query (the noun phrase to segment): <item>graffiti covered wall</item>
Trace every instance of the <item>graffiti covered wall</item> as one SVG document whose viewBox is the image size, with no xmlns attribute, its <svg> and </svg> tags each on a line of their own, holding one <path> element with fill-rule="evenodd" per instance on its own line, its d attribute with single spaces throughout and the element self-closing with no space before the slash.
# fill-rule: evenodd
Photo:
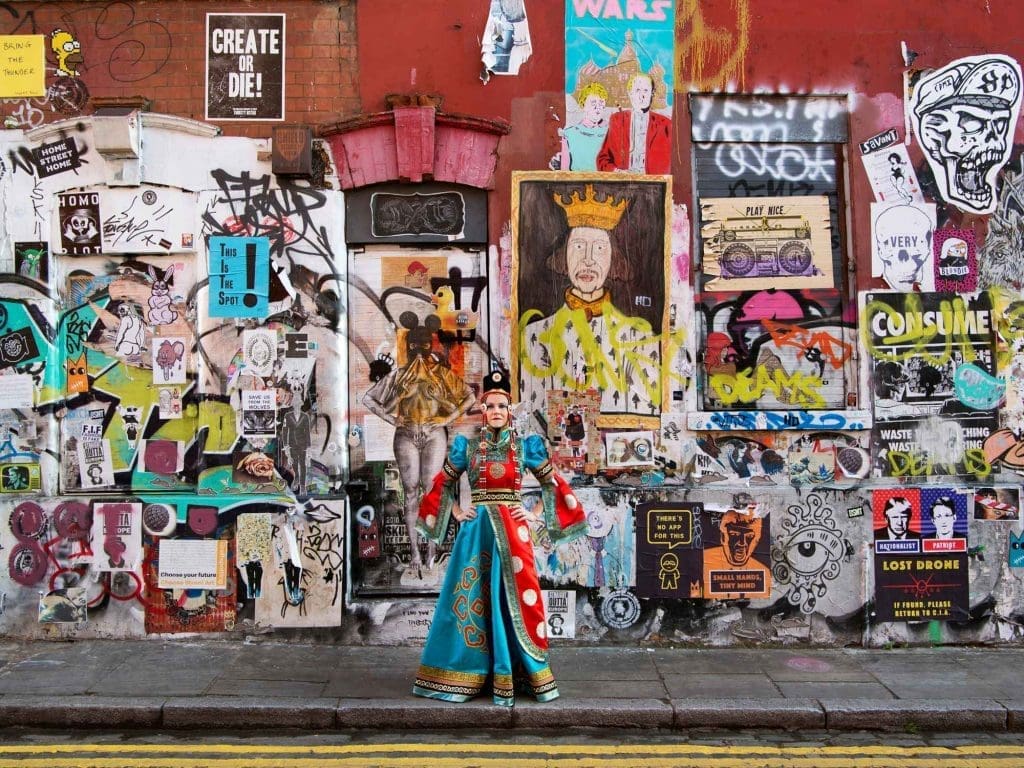
<svg viewBox="0 0 1024 768">
<path fill-rule="evenodd" d="M 1 97 L 0 177 L 0 631 L 10 636 L 130 636 L 151 633 L 269 631 L 286 638 L 328 637 L 355 643 L 413 643 L 425 637 L 456 529 L 435 546 L 415 532 L 415 512 L 453 437 L 477 432 L 480 378 L 495 366 L 516 373 L 518 428 L 543 435 L 586 511 L 587 535 L 557 547 L 540 524 L 530 529 L 553 636 L 580 643 L 846 644 L 1021 642 L 1024 415 L 1020 236 L 1024 206 L 1020 70 L 1002 7 L 938 14 L 871 1 L 862 10 L 754 16 L 750 3 L 577 1 L 530 5 L 530 29 L 503 4 L 457 0 L 443 10 L 382 2 L 355 4 L 292 2 L 265 16 L 203 4 L 45 3 L 0 3 L 0 34 L 34 37 L 46 54 L 41 87 Z M 334 134 L 312 144 L 314 172 L 297 176 L 272 173 L 270 135 L 275 124 L 332 122 Z M 508 135 L 473 151 L 448 140 L 497 117 L 510 121 Z M 518 38 L 531 48 L 479 75 L 482 31 L 495 55 Z M 142 94 L 157 112 L 108 117 L 109 101 Z M 986 16 L 989 39 L 979 39 L 971 12 Z M 203 51 L 178 49 L 186 32 Z M 804 44 L 811 35 L 830 41 L 819 51 Z"/>
<path fill-rule="evenodd" d="M 44 54 L 41 89 L 21 98 L 2 97 L 0 109 L 6 128 L 32 129 L 57 120 L 92 114 L 94 110 L 122 99 L 140 108 L 192 118 L 230 121 L 220 123 L 227 135 L 268 136 L 270 120 L 316 124 L 357 109 L 356 72 L 351 55 L 339 54 L 340 45 L 355 51 L 355 3 L 350 0 L 328 4 L 290 0 L 275 6 L 277 25 L 269 25 L 261 14 L 226 13 L 223 4 L 203 2 L 155 2 L 143 6 L 119 0 L 96 3 L 68 2 L 13 2 L 0 5 L 0 35 L 36 39 Z M 185 45 L 184 41 L 204 42 L 203 46 Z"/>
<path fill-rule="evenodd" d="M 136 111 L 126 117 L 55 123 L 30 133 L 9 130 L 0 135 L 0 191 L 6 204 L 3 226 L 5 272 L 1 299 L 4 340 L 4 528 L 3 631 L 11 635 L 72 634 L 116 637 L 147 633 L 223 631 L 246 625 L 291 626 L 288 605 L 307 627 L 340 624 L 344 559 L 344 501 L 340 498 L 347 471 L 347 399 L 325 384 L 344 376 L 346 256 L 342 196 L 331 183 L 275 177 L 258 141 L 221 137 L 202 123 Z M 106 156 L 96 149 L 113 119 L 135 136 L 132 158 Z M 139 183 L 128 186 L 110 184 L 127 170 Z M 171 164 L 165 151 L 188 151 Z M 68 163 L 51 162 L 59 152 Z"/>
</svg>

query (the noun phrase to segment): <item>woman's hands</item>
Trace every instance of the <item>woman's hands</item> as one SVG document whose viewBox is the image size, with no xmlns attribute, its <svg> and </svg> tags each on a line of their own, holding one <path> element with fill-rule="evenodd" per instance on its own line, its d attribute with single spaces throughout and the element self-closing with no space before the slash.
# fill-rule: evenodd
<svg viewBox="0 0 1024 768">
<path fill-rule="evenodd" d="M 452 514 L 458 522 L 463 522 L 477 518 L 477 513 L 475 507 L 471 507 L 465 510 L 457 503 L 453 503 Z"/>
<path fill-rule="evenodd" d="M 538 509 L 528 510 L 520 504 L 516 504 L 509 507 L 510 514 L 513 519 L 517 521 L 530 522 L 537 522 L 539 519 Z"/>
</svg>

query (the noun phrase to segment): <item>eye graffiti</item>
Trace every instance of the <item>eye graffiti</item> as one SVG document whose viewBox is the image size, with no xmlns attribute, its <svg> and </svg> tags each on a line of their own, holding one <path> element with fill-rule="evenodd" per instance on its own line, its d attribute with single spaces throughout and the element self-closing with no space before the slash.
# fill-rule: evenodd
<svg viewBox="0 0 1024 768">
<path fill-rule="evenodd" d="M 813 493 L 807 496 L 805 505 L 791 505 L 781 524 L 782 532 L 774 539 L 772 547 L 772 576 L 779 585 L 791 585 L 787 600 L 806 614 L 813 613 L 828 590 L 828 583 L 838 578 L 848 552 L 852 552 L 852 546 L 839 529 L 833 517 L 833 510 L 826 505 L 821 495 Z"/>
</svg>

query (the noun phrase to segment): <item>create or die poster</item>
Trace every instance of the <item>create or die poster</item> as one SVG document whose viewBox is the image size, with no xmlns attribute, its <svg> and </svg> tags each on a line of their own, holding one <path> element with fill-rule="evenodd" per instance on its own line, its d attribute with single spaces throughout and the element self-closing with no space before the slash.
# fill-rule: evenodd
<svg viewBox="0 0 1024 768">
<path fill-rule="evenodd" d="M 285 14 L 207 14 L 206 120 L 284 120 Z"/>
</svg>

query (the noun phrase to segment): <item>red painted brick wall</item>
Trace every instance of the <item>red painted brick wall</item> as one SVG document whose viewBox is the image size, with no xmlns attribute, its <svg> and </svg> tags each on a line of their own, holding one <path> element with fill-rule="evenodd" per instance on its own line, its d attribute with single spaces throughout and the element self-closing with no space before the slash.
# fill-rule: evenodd
<svg viewBox="0 0 1024 768">
<path fill-rule="evenodd" d="M 1020 3 L 1011 2 L 893 3 L 883 0 L 761 3 L 756 0 L 676 1 L 676 105 L 673 156 L 674 198 L 692 205 L 690 121 L 686 93 L 722 92 L 727 90 L 743 93 L 830 93 L 850 95 L 850 153 L 856 152 L 856 144 L 894 124 L 902 127 L 903 70 L 901 40 L 920 54 L 912 66 L 928 69 L 971 54 L 1004 53 L 1021 60 L 1020 30 L 1024 15 Z M 365 111 L 383 110 L 383 95 L 390 92 L 442 93 L 444 110 L 510 120 L 513 132 L 502 140 L 492 211 L 491 236 L 496 243 L 502 220 L 508 219 L 511 170 L 542 170 L 558 148 L 557 128 L 564 125 L 564 0 L 544 0 L 526 3 L 534 52 L 516 77 L 495 77 L 485 86 L 480 80 L 480 39 L 488 14 L 489 0 L 451 0 L 410 4 L 403 0 L 365 0 L 359 3 L 360 91 Z M 867 179 L 851 153 L 850 190 L 853 206 L 853 247 L 864 274 L 870 274 L 869 206 L 872 195 Z M 910 151 L 915 165 L 923 160 L 915 144 Z M 1017 128 L 1018 143 L 1024 135 L 1024 120 Z"/>
<path fill-rule="evenodd" d="M 206 0 L 172 0 L 155 2 L 15 2 L 0 5 L 0 34 L 46 34 L 48 86 L 56 81 L 54 56 L 49 51 L 51 33 L 58 28 L 73 34 L 80 43 L 85 65 L 79 66 L 79 77 L 90 97 L 79 113 L 91 114 L 95 98 L 142 96 L 152 99 L 152 111 L 205 120 L 206 13 L 285 13 L 286 19 L 285 70 L 285 123 L 305 123 L 315 125 L 359 112 L 355 0 L 320 2 L 313 0 L 286 0 L 272 3 L 210 2 Z M 0 100 L 0 115 L 19 128 L 76 116 L 73 106 L 46 99 Z M 268 137 L 275 123 L 212 121 L 227 135 Z"/>
</svg>

